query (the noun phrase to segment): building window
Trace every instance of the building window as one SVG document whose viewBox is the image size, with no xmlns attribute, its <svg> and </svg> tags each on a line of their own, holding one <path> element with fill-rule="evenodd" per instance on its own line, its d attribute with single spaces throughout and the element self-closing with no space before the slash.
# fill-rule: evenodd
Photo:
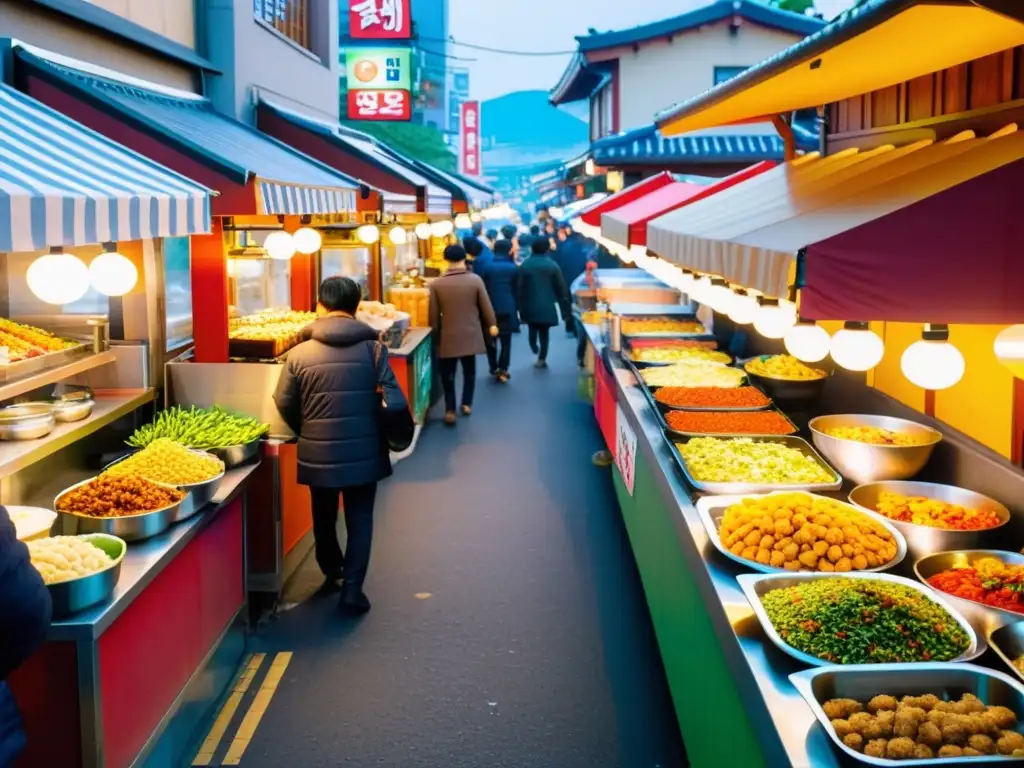
<svg viewBox="0 0 1024 768">
<path fill-rule="evenodd" d="M 748 69 L 748 67 L 742 66 L 714 66 L 714 86 L 730 80 Z"/>
<path fill-rule="evenodd" d="M 254 0 L 254 13 L 257 18 L 268 24 L 300 46 L 311 51 L 309 35 L 309 0 Z"/>
</svg>

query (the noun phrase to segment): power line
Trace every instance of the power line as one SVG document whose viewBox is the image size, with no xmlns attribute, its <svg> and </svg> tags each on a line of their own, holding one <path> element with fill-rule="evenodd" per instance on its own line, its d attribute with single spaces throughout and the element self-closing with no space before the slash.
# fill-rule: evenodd
<svg viewBox="0 0 1024 768">
<path fill-rule="evenodd" d="M 505 55 L 529 57 L 544 57 L 561 56 L 575 54 L 577 50 L 545 51 L 520 51 L 490 47 L 455 40 L 454 37 L 450 37 L 446 40 L 440 38 L 420 37 L 419 40 L 442 43 L 459 46 L 475 50 Z"/>
</svg>

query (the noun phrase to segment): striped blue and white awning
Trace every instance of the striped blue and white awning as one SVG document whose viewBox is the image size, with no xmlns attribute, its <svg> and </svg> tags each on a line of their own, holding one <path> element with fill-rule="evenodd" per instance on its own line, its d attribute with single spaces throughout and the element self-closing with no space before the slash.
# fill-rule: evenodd
<svg viewBox="0 0 1024 768">
<path fill-rule="evenodd" d="M 211 231 L 210 190 L 125 148 L 10 87 L 0 84 L 0 252 L 31 252 L 54 246 L 70 246 L 205 233 Z"/>
<path fill-rule="evenodd" d="M 334 187 L 308 187 L 286 182 L 272 181 L 258 178 L 260 197 L 258 205 L 261 214 L 278 215 L 330 214 L 342 211 L 356 210 L 355 195 L 353 190 Z"/>
</svg>

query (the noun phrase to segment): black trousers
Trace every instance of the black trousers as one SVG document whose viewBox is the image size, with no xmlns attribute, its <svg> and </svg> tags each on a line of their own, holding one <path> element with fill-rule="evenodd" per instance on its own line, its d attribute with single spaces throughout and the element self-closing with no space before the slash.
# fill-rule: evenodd
<svg viewBox="0 0 1024 768">
<path fill-rule="evenodd" d="M 501 369 L 498 360 L 499 355 L 497 341 L 492 338 L 487 338 L 486 343 L 486 354 L 488 362 L 489 371 L 492 375 Z"/>
<path fill-rule="evenodd" d="M 512 332 L 503 332 L 499 334 L 498 341 L 500 345 L 500 350 L 498 354 L 497 367 L 498 370 L 507 373 L 510 365 L 512 340 L 511 341 Z"/>
<path fill-rule="evenodd" d="M 456 408 L 456 390 L 455 383 L 457 366 L 461 361 L 463 375 L 462 406 L 472 406 L 476 380 L 476 356 L 467 356 L 459 358 L 440 358 L 440 365 L 446 412 L 454 412 Z"/>
<path fill-rule="evenodd" d="M 585 360 L 585 355 L 588 337 L 585 329 L 581 321 L 577 320 L 575 323 L 575 332 L 577 339 L 577 349 L 576 351 L 578 363 L 582 366 Z"/>
<path fill-rule="evenodd" d="M 542 361 L 546 361 L 549 347 L 550 327 L 545 325 L 539 325 L 529 324 L 529 340 L 531 348 L 536 346 L 539 350 L 538 359 Z"/>
<path fill-rule="evenodd" d="M 367 573 L 370 558 L 373 528 L 373 512 L 377 483 L 341 488 L 311 487 L 312 509 L 316 561 L 326 577 L 337 577 L 344 571 L 346 585 L 361 589 Z M 342 553 L 337 534 L 339 496 L 343 502 L 347 539 L 346 551 Z"/>
</svg>

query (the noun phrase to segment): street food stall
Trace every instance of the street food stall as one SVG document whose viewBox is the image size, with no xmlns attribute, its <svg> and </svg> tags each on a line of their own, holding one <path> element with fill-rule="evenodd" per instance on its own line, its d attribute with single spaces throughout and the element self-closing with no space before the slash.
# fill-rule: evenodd
<svg viewBox="0 0 1024 768">
<path fill-rule="evenodd" d="M 986 2 L 909 2 L 868 3 L 793 48 L 658 118 L 665 135 L 825 106 L 824 154 L 812 153 L 645 221 L 618 221 L 620 234 L 644 226 L 644 248 L 625 255 L 694 302 L 690 329 L 626 328 L 626 311 L 615 324 L 586 324 L 596 378 L 605 382 L 615 405 L 594 405 L 615 464 L 614 484 L 649 606 L 690 765 L 809 766 L 932 764 L 978 760 L 1013 763 L 1024 757 L 1024 604 L 1011 586 L 1024 576 L 1021 341 L 1019 218 L 1009 200 L 1024 168 L 1018 78 L 1009 76 L 1024 44 L 1024 21 Z M 923 28 L 962 30 L 933 46 L 919 45 Z M 907 55 L 863 61 L 883 41 Z M 698 332 L 714 330 L 714 347 Z"/>
</svg>

